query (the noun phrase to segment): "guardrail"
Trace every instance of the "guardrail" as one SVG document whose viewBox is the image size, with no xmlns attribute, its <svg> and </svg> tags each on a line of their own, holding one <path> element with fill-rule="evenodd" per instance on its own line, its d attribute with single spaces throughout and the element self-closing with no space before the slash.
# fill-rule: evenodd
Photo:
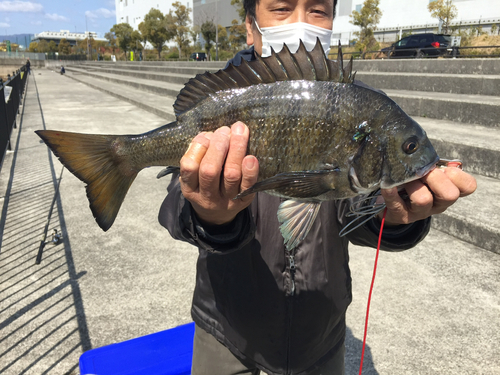
<svg viewBox="0 0 500 375">
<path fill-rule="evenodd" d="M 500 57 L 500 46 L 476 46 L 472 47 L 447 47 L 437 48 L 433 47 L 425 48 L 414 48 L 402 49 L 386 48 L 381 50 L 361 52 L 362 51 L 344 52 L 342 56 L 349 58 L 352 56 L 356 59 L 404 59 L 427 58 L 435 58 L 439 57 L 448 58 L 482 58 L 486 57 L 491 58 L 496 58 Z M 330 58 L 336 59 L 338 53 L 334 52 L 329 53 Z M 489 49 L 492 53 L 486 53 Z"/>
<path fill-rule="evenodd" d="M 28 74 L 25 64 L 11 77 L 4 82 L 0 78 L 0 155 L 1 157 L 0 168 L 3 163 L 4 156 L 7 150 L 11 150 L 11 145 L 10 138 L 13 128 L 16 128 L 16 119 L 19 109 L 26 84 Z"/>
<path fill-rule="evenodd" d="M 25 52 L 16 51 L 14 52 L 0 52 L 0 59 L 21 59 L 40 60 L 45 60 L 45 53 L 41 53 Z"/>
</svg>

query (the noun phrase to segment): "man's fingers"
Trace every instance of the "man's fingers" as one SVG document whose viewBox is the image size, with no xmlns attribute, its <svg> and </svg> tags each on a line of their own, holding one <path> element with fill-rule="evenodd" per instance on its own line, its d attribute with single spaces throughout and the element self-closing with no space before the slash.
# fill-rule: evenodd
<svg viewBox="0 0 500 375">
<path fill-rule="evenodd" d="M 434 201 L 434 197 L 428 187 L 419 180 L 416 180 L 405 184 L 405 190 L 408 195 L 409 203 L 409 207 L 407 206 L 408 210 L 410 211 L 409 218 L 410 221 L 421 219 L 422 213 L 425 217 L 425 213 L 431 211 L 433 206 Z"/>
<path fill-rule="evenodd" d="M 251 187 L 256 183 L 258 179 L 259 169 L 259 165 L 258 161 L 256 157 L 251 155 L 247 155 L 243 160 L 242 164 L 242 168 L 241 191 L 245 191 Z M 242 198 L 243 201 L 251 201 L 254 196 L 253 194 Z"/>
<path fill-rule="evenodd" d="M 220 177 L 229 147 L 230 135 L 230 129 L 227 127 L 221 127 L 214 132 L 210 140 L 210 144 L 206 153 L 200 164 L 199 173 L 199 185 L 200 193 L 207 198 L 212 198 L 215 194 L 220 195 Z"/>
<path fill-rule="evenodd" d="M 210 134 L 204 132 L 197 135 L 193 140 L 180 162 L 180 180 L 183 185 L 183 189 L 186 194 L 197 190 L 198 186 L 198 176 L 200 164 L 207 151 L 210 144 Z"/>
<path fill-rule="evenodd" d="M 399 195 L 397 187 L 389 189 L 381 189 L 381 193 L 383 197 L 387 207 L 387 213 L 386 220 L 389 225 L 392 221 L 391 218 L 392 216 L 397 217 L 403 222 L 408 221 L 408 213 L 406 205 L 403 199 Z"/>
<path fill-rule="evenodd" d="M 239 192 L 242 175 L 242 163 L 243 159 L 246 155 L 249 135 L 249 131 L 246 125 L 241 122 L 236 122 L 231 128 L 231 134 L 228 154 L 225 163 L 223 176 L 224 180 L 221 188 L 223 195 L 229 198 L 234 198 Z"/>
<path fill-rule="evenodd" d="M 445 168 L 444 172 L 455 186 L 459 189 L 461 198 L 467 196 L 471 194 L 475 191 L 477 187 L 477 183 L 475 178 L 467 173 L 458 168 Z"/>
<path fill-rule="evenodd" d="M 460 197 L 460 190 L 450 179 L 442 169 L 436 169 L 431 172 L 421 179 L 432 192 L 434 196 L 434 210 L 431 214 L 442 213 Z"/>
</svg>

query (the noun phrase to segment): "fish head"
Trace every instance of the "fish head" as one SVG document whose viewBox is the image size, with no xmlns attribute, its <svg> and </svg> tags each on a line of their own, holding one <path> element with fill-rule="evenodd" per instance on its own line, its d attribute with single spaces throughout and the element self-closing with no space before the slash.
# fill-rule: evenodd
<svg viewBox="0 0 500 375">
<path fill-rule="evenodd" d="M 351 144 L 355 144 L 353 148 L 354 152 L 350 157 L 348 164 L 351 189 L 360 194 L 367 194 L 379 188 L 388 189 L 423 177 L 434 168 L 439 158 L 426 133 L 419 124 L 410 117 L 395 103 L 385 96 L 381 96 L 377 99 L 381 101 L 381 105 L 375 107 L 373 111 L 357 119 L 355 128 L 351 128 L 352 134 Z"/>
<path fill-rule="evenodd" d="M 383 154 L 382 173 L 380 181 L 380 187 L 386 189 L 401 185 L 408 182 L 421 178 L 434 169 L 439 158 L 424 129 L 415 121 L 399 109 L 397 116 L 391 116 L 382 128 L 385 134 L 385 140 L 383 143 Z"/>
</svg>

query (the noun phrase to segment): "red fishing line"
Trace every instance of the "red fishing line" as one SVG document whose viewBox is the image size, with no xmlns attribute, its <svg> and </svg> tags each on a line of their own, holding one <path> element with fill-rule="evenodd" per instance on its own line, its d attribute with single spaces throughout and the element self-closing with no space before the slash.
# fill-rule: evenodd
<svg viewBox="0 0 500 375">
<path fill-rule="evenodd" d="M 363 374 L 362 373 L 363 362 L 366 342 L 367 331 L 369 312 L 372 293 L 376 274 L 377 265 L 380 249 L 381 240 L 387 209 L 385 207 L 383 217 L 381 223 L 378 242 L 375 260 L 373 273 L 368 299 L 366 316 L 365 323 L 363 342 L 362 349 L 360 366 L 359 371 L 359 375 Z"/>
</svg>

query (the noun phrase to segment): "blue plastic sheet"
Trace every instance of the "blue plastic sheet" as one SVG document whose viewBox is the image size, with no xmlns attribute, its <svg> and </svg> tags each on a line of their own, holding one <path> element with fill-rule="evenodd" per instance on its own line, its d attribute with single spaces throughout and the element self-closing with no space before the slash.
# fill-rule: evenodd
<svg viewBox="0 0 500 375">
<path fill-rule="evenodd" d="M 82 354 L 79 361 L 81 375 L 168 375 L 191 375 L 192 354 L 194 333 L 194 323 L 189 323 L 175 328 L 103 347 L 90 350 Z"/>
</svg>

